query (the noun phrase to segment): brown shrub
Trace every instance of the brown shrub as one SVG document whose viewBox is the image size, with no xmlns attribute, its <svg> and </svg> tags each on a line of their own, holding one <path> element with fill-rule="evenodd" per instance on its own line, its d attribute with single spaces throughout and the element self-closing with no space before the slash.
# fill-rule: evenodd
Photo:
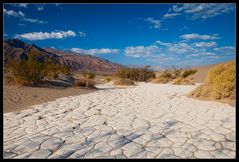
<svg viewBox="0 0 239 162">
<path fill-rule="evenodd" d="M 235 68 L 235 61 L 233 61 L 226 64 L 223 63 L 216 66 L 209 70 L 208 75 L 209 82 L 204 84 L 200 86 L 190 94 L 194 96 L 197 97 L 210 97 L 214 99 L 222 99 L 227 98 L 232 100 L 235 99 L 236 92 L 235 91 L 236 75 Z"/>
<path fill-rule="evenodd" d="M 89 87 L 93 88 L 95 84 L 94 80 L 90 79 L 86 79 L 85 78 L 81 79 L 77 79 L 77 81 L 75 83 L 76 86 L 83 87 Z"/>
<path fill-rule="evenodd" d="M 112 80 L 113 79 L 112 76 L 104 76 L 104 80 L 108 82 Z"/>
<path fill-rule="evenodd" d="M 172 84 L 175 85 L 193 85 L 196 83 L 192 82 L 192 80 L 186 79 L 182 77 L 179 77 L 175 79 Z"/>
</svg>

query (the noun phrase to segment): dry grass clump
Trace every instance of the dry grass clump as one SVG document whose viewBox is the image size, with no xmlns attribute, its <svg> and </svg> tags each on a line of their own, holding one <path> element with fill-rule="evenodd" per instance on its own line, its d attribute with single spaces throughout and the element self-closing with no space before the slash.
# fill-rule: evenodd
<svg viewBox="0 0 239 162">
<path fill-rule="evenodd" d="M 175 85 L 193 85 L 196 83 L 193 82 L 191 82 L 193 81 L 182 77 L 179 77 L 175 79 L 172 84 Z"/>
<path fill-rule="evenodd" d="M 105 75 L 104 77 L 104 81 L 110 82 L 111 80 L 112 82 L 113 77 L 111 76 Z"/>
<path fill-rule="evenodd" d="M 133 81 L 129 79 L 123 79 L 119 78 L 121 79 L 117 79 L 113 81 L 113 85 L 117 85 L 128 86 L 135 85 L 134 81 Z"/>
<path fill-rule="evenodd" d="M 83 78 L 81 79 L 77 79 L 76 83 L 75 81 L 75 86 L 84 87 L 90 88 L 94 88 L 95 83 L 94 80 L 90 79 Z"/>
<path fill-rule="evenodd" d="M 83 77 L 86 79 L 94 79 L 95 78 L 95 74 L 91 72 L 83 71 L 85 72 L 82 72 Z"/>
<path fill-rule="evenodd" d="M 236 71 L 235 61 L 231 61 L 233 62 L 225 63 L 227 64 L 223 63 L 218 65 L 209 70 L 208 75 L 209 82 L 204 84 L 200 86 L 190 94 L 193 96 L 198 97 L 210 97 L 217 100 L 226 98 L 231 99 L 235 99 L 235 94 L 236 94 L 235 90 L 236 82 Z"/>
<path fill-rule="evenodd" d="M 167 70 L 163 71 L 163 73 L 157 78 L 152 80 L 151 82 L 154 83 L 160 83 L 165 84 L 170 82 L 173 81 L 173 84 L 176 85 L 191 85 L 195 84 L 190 80 L 186 79 L 184 79 L 188 76 L 193 74 L 197 72 L 197 70 L 191 69 L 184 69 L 182 68 L 178 69 L 174 68 L 171 70 Z"/>
</svg>

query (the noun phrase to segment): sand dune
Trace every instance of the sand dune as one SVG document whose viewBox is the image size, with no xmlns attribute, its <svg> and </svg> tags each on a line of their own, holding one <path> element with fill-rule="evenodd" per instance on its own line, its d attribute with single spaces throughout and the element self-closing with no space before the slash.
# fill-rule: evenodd
<svg viewBox="0 0 239 162">
<path fill-rule="evenodd" d="M 54 101 L 34 106 L 30 109 L 19 112 L 4 113 L 4 158 L 235 158 L 235 107 L 225 104 L 213 101 L 203 101 L 190 98 L 185 96 L 200 84 L 192 85 L 176 85 L 144 83 L 139 83 L 139 85 L 122 89 L 118 89 L 108 84 L 102 84 L 98 86 L 101 90 L 92 93 L 71 97 L 66 97 L 58 99 Z"/>
<path fill-rule="evenodd" d="M 28 87 L 22 87 L 10 86 L 4 85 L 3 90 L 3 108 L 4 113 L 9 112 L 22 110 L 34 105 L 43 103 L 51 101 L 53 101 L 58 98 L 62 97 L 73 96 L 88 93 L 95 91 L 96 90 L 90 89 L 84 89 L 75 87 L 75 88 L 48 88 Z"/>
</svg>

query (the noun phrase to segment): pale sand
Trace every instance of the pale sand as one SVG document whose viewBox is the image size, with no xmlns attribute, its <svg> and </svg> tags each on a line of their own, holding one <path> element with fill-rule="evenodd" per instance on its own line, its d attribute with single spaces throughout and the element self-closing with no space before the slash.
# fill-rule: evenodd
<svg viewBox="0 0 239 162">
<path fill-rule="evenodd" d="M 20 111 L 34 105 L 44 103 L 49 101 L 53 101 L 56 99 L 61 97 L 74 96 L 88 93 L 96 91 L 92 89 L 85 89 L 76 87 L 66 88 L 47 88 L 27 87 L 22 87 L 10 86 L 4 85 L 3 90 L 3 109 L 4 113 L 9 112 L 16 111 Z"/>
<path fill-rule="evenodd" d="M 225 104 L 213 101 L 200 101 L 185 96 L 199 85 L 176 85 L 162 84 L 140 83 L 139 85 L 121 89 L 117 89 L 108 84 L 98 86 L 103 89 L 92 93 L 71 97 L 71 96 L 58 99 L 54 101 L 35 106 L 31 109 L 28 109 L 21 112 L 12 112 L 4 114 L 4 158 L 235 158 L 235 107 Z"/>
</svg>

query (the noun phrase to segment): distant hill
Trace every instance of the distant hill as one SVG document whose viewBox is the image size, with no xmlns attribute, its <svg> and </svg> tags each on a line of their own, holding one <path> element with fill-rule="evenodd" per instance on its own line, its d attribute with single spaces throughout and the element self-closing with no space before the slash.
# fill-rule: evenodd
<svg viewBox="0 0 239 162">
<path fill-rule="evenodd" d="M 86 70 L 90 71 L 109 72 L 113 72 L 123 66 L 119 64 L 111 62 L 105 59 L 94 56 L 64 51 L 51 48 L 46 48 L 44 49 L 37 46 L 33 44 L 28 44 L 23 42 L 23 41 L 16 39 L 10 39 L 4 41 L 4 63 L 6 63 L 11 59 L 17 59 L 15 60 L 23 59 L 27 59 L 28 57 L 28 52 L 32 49 L 39 51 L 41 55 L 40 59 L 44 60 L 44 58 L 48 56 L 49 57 L 55 60 L 60 64 L 69 66 L 73 71 L 81 71 Z"/>
</svg>

